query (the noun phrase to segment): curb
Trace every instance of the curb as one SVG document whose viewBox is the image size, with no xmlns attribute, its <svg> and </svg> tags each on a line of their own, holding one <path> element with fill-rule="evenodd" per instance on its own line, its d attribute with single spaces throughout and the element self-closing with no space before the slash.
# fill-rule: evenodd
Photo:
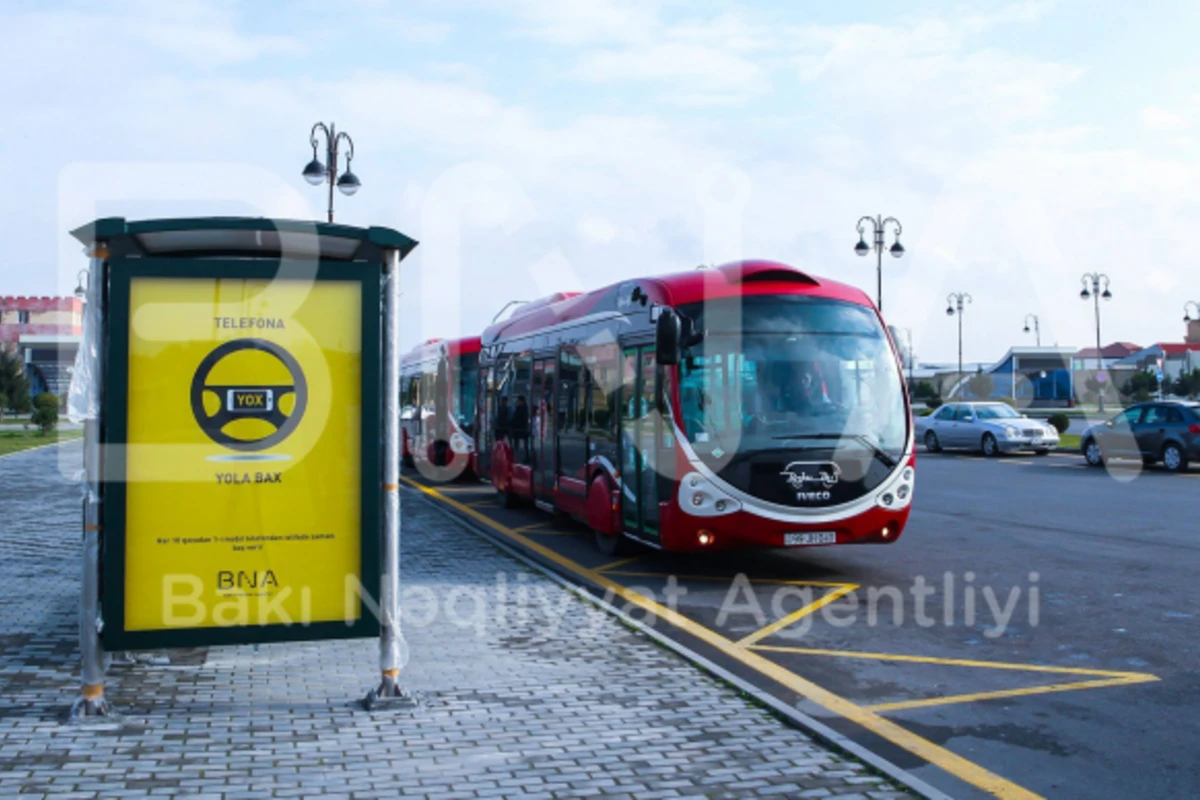
<svg viewBox="0 0 1200 800">
<path fill-rule="evenodd" d="M 819 742 L 848 754 L 926 800 L 953 800 L 950 796 L 815 719 L 732 673 L 689 648 L 639 621 L 515 547 L 486 528 L 460 516 L 450 509 L 409 487 L 404 487 L 404 492 L 423 502 L 435 511 L 530 567 L 579 598 L 601 608 L 624 623 L 703 670 L 768 707 L 787 722 L 805 732 Z"/>
<path fill-rule="evenodd" d="M 23 449 L 10 453 L 0 455 L 0 460 L 22 455 L 40 450 L 72 443 L 76 441 L 82 441 L 82 438 L 73 438 L 71 439 L 58 441 L 51 443 Z"/>
</svg>

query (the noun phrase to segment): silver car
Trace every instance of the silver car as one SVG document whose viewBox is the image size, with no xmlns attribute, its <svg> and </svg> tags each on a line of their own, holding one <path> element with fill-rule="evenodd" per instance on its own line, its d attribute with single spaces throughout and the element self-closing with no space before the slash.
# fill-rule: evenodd
<svg viewBox="0 0 1200 800">
<path fill-rule="evenodd" d="M 1059 435 L 1055 428 L 1042 422 L 1025 417 L 1006 404 L 993 402 L 961 402 L 944 404 L 931 415 L 915 419 L 917 435 L 930 453 L 947 448 L 955 448 L 981 451 L 988 456 L 1020 450 L 1031 450 L 1038 455 L 1044 455 L 1058 447 Z"/>
</svg>

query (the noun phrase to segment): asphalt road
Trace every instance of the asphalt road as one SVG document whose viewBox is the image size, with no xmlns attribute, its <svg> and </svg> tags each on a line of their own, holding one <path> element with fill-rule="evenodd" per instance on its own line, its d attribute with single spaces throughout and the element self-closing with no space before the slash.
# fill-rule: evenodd
<svg viewBox="0 0 1200 800">
<path fill-rule="evenodd" d="M 920 454 L 914 514 L 900 541 L 890 546 L 813 548 L 683 557 L 648 552 L 620 564 L 597 553 L 581 526 L 533 509 L 502 510 L 488 487 L 466 482 L 444 487 L 436 500 L 580 583 L 623 587 L 681 612 L 678 623 L 657 619 L 655 627 L 952 796 L 1107 798 L 1200 795 L 1200 647 L 1194 576 L 1200 560 L 1200 473 L 1173 475 L 1131 464 L 1106 470 L 1088 469 L 1077 455 L 985 459 L 974 455 Z"/>
</svg>

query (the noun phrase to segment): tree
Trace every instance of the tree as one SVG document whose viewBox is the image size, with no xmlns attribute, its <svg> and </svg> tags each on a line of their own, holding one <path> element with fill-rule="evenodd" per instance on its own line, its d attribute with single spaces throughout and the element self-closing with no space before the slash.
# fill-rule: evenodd
<svg viewBox="0 0 1200 800">
<path fill-rule="evenodd" d="M 989 397 L 994 389 L 994 381 L 991 375 L 981 371 L 971 377 L 967 382 L 967 387 L 973 396 L 980 398 L 985 398 Z"/>
<path fill-rule="evenodd" d="M 1131 399 L 1137 402 L 1145 402 L 1158 393 L 1158 382 L 1155 374 L 1148 372 L 1137 372 L 1121 386 L 1121 394 L 1124 398 Z"/>
<path fill-rule="evenodd" d="M 43 436 L 47 435 L 55 429 L 58 421 L 59 413 L 59 398 L 51 393 L 41 393 L 36 396 L 33 401 L 34 410 L 30 421 L 37 426 Z"/>
<path fill-rule="evenodd" d="M 0 393 L 7 397 L 12 408 L 19 413 L 27 413 L 31 407 L 29 396 L 30 392 L 30 386 L 28 381 L 25 377 L 23 364 L 17 356 L 0 345 Z"/>
<path fill-rule="evenodd" d="M 4 413 L 7 407 L 8 403 L 8 399 L 6 395 L 0 392 L 0 421 L 4 420 L 3 419 Z"/>
<path fill-rule="evenodd" d="M 1200 368 L 1195 368 L 1189 373 L 1181 372 L 1179 376 L 1171 385 L 1171 391 L 1176 395 L 1190 398 L 1194 398 L 1200 394 Z"/>
<path fill-rule="evenodd" d="M 927 380 L 922 380 L 917 382 L 912 392 L 914 398 L 921 399 L 931 398 L 937 396 L 937 391 L 931 382 Z"/>
</svg>

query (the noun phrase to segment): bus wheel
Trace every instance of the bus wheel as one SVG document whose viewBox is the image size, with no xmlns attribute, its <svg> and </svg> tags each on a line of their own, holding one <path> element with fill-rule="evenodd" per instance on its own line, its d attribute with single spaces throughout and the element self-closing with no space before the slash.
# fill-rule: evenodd
<svg viewBox="0 0 1200 800">
<path fill-rule="evenodd" d="M 603 555 L 612 556 L 621 556 L 627 554 L 632 551 L 633 543 L 621 533 L 612 534 L 608 534 L 593 530 L 594 539 L 597 547 Z"/>
<path fill-rule="evenodd" d="M 510 490 L 497 490 L 501 497 L 501 503 L 503 508 L 508 509 L 515 509 L 521 505 L 521 500 L 519 496 Z"/>
</svg>

